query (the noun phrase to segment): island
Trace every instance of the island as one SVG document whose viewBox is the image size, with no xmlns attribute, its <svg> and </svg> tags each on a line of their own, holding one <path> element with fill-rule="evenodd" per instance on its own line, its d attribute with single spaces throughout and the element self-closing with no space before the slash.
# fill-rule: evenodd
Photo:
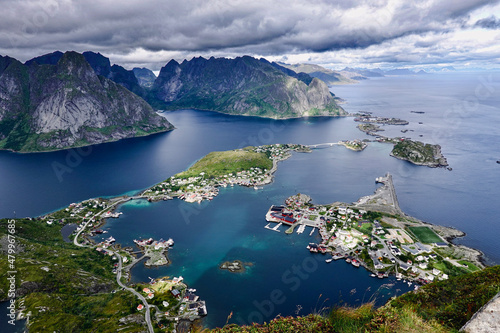
<svg viewBox="0 0 500 333">
<path fill-rule="evenodd" d="M 376 141 L 386 143 L 390 143 L 394 145 L 390 155 L 399 159 L 405 160 L 416 165 L 428 166 L 432 168 L 443 167 L 448 167 L 447 169 L 451 171 L 446 160 L 441 151 L 441 146 L 437 144 L 430 144 L 412 140 L 407 138 L 402 137 L 390 138 L 376 133 L 385 130 L 375 124 L 393 125 L 408 125 L 407 121 L 395 118 L 376 117 L 366 112 L 360 112 L 354 120 L 361 123 L 356 127 L 361 131 L 372 136 L 376 136 Z M 400 131 L 405 133 L 409 130 L 405 129 Z"/>
<path fill-rule="evenodd" d="M 242 273 L 246 271 L 246 267 L 251 265 L 252 267 L 253 263 L 247 262 L 246 263 L 239 260 L 234 260 L 232 261 L 226 261 L 220 264 L 219 269 L 223 270 L 227 270 L 232 273 Z"/>
<path fill-rule="evenodd" d="M 342 145 L 351 150 L 356 151 L 360 151 L 364 150 L 367 146 L 368 145 L 367 142 L 359 140 L 346 140 L 342 141 L 339 141 L 339 145 Z"/>
<path fill-rule="evenodd" d="M 414 141 L 406 139 L 400 139 L 394 146 L 390 155 L 399 159 L 405 160 L 417 165 L 422 165 L 434 168 L 439 167 L 447 167 L 448 165 L 446 158 L 442 154 L 440 145 L 425 144 L 425 143 L 418 141 Z"/>
</svg>

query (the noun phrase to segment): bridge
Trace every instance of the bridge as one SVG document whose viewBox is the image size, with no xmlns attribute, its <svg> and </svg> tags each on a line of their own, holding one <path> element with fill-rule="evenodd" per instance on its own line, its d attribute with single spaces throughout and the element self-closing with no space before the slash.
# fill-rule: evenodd
<svg viewBox="0 0 500 333">
<path fill-rule="evenodd" d="M 331 147 L 335 145 L 339 145 L 339 143 L 337 142 L 333 143 L 322 143 L 310 145 L 308 145 L 309 148 L 314 149 L 318 149 Z"/>
</svg>

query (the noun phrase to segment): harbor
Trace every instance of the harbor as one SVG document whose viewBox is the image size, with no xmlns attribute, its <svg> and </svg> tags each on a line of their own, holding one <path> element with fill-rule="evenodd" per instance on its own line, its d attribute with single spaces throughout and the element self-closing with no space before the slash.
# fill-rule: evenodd
<svg viewBox="0 0 500 333">
<path fill-rule="evenodd" d="M 306 249 L 313 253 L 327 254 L 326 263 L 342 259 L 353 266 L 366 268 L 372 277 L 384 278 L 395 275 L 398 280 L 404 279 L 417 285 L 426 284 L 436 280 L 446 280 L 451 275 L 463 274 L 470 267 L 483 267 L 480 261 L 480 253 L 472 249 L 464 250 L 449 242 L 450 235 L 457 235 L 456 230 L 429 225 L 404 214 L 399 206 L 391 174 L 376 178 L 376 183 L 382 184 L 373 195 L 360 198 L 357 202 L 350 204 L 336 202 L 330 205 L 313 205 L 309 196 L 301 194 L 294 195 L 285 200 L 285 205 L 271 206 L 266 214 L 266 220 L 270 222 L 265 228 L 274 230 L 283 224 L 290 226 L 286 233 L 289 234 L 297 228 L 297 234 L 302 234 L 307 226 L 311 227 L 310 237 L 317 228 L 321 242 L 310 242 Z M 273 228 L 268 225 L 271 223 L 279 223 Z"/>
</svg>

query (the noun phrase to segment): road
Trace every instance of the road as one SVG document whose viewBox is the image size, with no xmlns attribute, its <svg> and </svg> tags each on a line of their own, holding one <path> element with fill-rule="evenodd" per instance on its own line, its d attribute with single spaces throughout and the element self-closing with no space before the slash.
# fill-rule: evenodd
<svg viewBox="0 0 500 333">
<path fill-rule="evenodd" d="M 128 291 L 132 292 L 135 296 L 141 300 L 144 305 L 146 310 L 145 315 L 145 319 L 150 333 L 154 333 L 153 327 L 151 321 L 150 311 L 150 307 L 146 299 L 134 289 L 128 287 L 121 282 L 122 268 L 122 259 L 121 257 L 118 253 L 111 251 L 110 252 L 117 256 L 118 260 L 118 266 L 116 279 L 119 286 L 123 288 Z"/>
<path fill-rule="evenodd" d="M 106 250 L 118 258 L 118 264 L 116 280 L 119 286 L 132 293 L 138 298 L 139 298 L 144 305 L 146 310 L 145 313 L 145 319 L 150 333 L 154 333 L 153 327 L 151 321 L 150 311 L 150 307 L 147 301 L 143 296 L 133 289 L 128 287 L 121 282 L 122 268 L 122 257 L 116 252 L 110 250 Z M 140 198 L 142 197 L 132 197 L 130 198 L 122 199 L 116 202 L 99 212 L 93 215 L 82 227 L 77 233 L 74 239 L 74 244 L 79 247 L 93 247 L 91 246 L 86 246 L 77 242 L 80 235 L 85 229 L 90 221 L 106 211 L 108 211 L 113 207 L 121 203 L 128 201 L 132 199 Z"/>
</svg>

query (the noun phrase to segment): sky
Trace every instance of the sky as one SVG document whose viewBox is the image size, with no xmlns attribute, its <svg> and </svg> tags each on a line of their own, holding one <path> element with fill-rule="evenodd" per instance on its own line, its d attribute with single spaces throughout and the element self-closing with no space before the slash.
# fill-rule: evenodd
<svg viewBox="0 0 500 333">
<path fill-rule="evenodd" d="M 268 1 L 210 0 L 0 0 L 0 55 L 8 55 L 22 61 L 57 50 L 92 51 L 99 52 L 110 58 L 112 62 L 130 69 L 137 66 L 158 70 L 173 58 L 179 61 L 197 56 L 233 57 L 247 55 L 291 63 L 313 63 L 336 69 L 345 67 L 384 68 L 424 68 L 453 66 L 459 69 L 476 68 L 500 68 L 500 0 L 280 0 Z"/>
</svg>

